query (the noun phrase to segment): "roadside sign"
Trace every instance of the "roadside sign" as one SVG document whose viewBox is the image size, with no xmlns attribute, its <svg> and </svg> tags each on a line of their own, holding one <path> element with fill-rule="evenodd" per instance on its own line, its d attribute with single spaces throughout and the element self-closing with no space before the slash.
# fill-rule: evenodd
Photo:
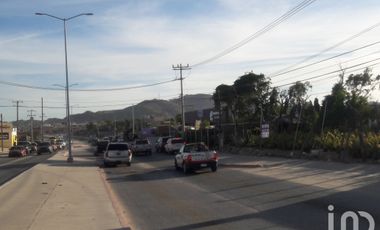
<svg viewBox="0 0 380 230">
<path fill-rule="evenodd" d="M 261 137 L 264 138 L 269 138 L 269 124 L 265 124 L 267 123 L 261 125 Z"/>
<path fill-rule="evenodd" d="M 203 118 L 203 110 L 197 110 L 197 117 L 199 118 Z"/>
<path fill-rule="evenodd" d="M 201 125 L 201 120 L 196 120 L 195 123 L 195 130 L 199 130 Z"/>
</svg>

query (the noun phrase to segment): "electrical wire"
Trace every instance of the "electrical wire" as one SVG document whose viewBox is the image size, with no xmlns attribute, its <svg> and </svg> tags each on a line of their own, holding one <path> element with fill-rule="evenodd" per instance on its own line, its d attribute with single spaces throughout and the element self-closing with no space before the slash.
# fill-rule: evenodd
<svg viewBox="0 0 380 230">
<path fill-rule="evenodd" d="M 294 82 L 284 84 L 276 86 L 274 86 L 274 88 L 279 87 L 281 87 L 295 84 L 296 82 L 307 81 L 316 79 L 329 75 L 344 71 L 348 69 L 354 68 L 360 66 L 360 65 L 364 65 L 377 60 L 380 60 L 380 58 L 378 58 L 365 62 L 361 63 L 351 66 L 347 67 L 334 71 L 328 73 L 322 74 L 315 76 L 307 78 L 302 79 Z M 370 67 L 380 64 L 380 62 L 376 62 L 378 63 L 371 64 L 364 67 L 350 71 L 351 72 L 352 72 Z M 335 76 L 333 77 L 337 77 L 339 76 Z"/>
<path fill-rule="evenodd" d="M 304 0 L 296 6 L 281 16 L 253 34 L 241 41 L 232 46 L 213 56 L 209 58 L 199 62 L 191 66 L 191 68 L 197 67 L 208 63 L 216 60 L 232 52 L 264 34 L 269 31 L 276 27 L 291 17 L 311 4 L 317 0 Z"/>
<path fill-rule="evenodd" d="M 323 54 L 340 46 L 374 29 L 379 26 L 380 26 L 380 22 L 379 22 L 375 24 L 341 41 L 335 44 L 334 45 L 323 50 L 300 61 L 285 68 L 275 72 L 271 74 L 268 75 L 271 77 L 273 77 L 285 74 L 286 73 L 292 72 L 299 69 L 300 68 L 291 69 L 299 65 L 315 58 Z"/>
<path fill-rule="evenodd" d="M 269 75 L 270 78 L 273 78 L 282 75 L 292 72 L 309 67 L 326 61 L 334 59 L 338 57 L 346 55 L 357 51 L 363 49 L 379 44 L 380 44 L 380 41 L 379 41 L 369 44 L 363 46 L 355 49 L 344 52 L 337 55 L 314 62 L 303 66 L 280 73 L 276 75 Z"/>
<path fill-rule="evenodd" d="M 123 87 L 117 88 L 104 88 L 84 89 L 70 89 L 70 92 L 74 91 L 83 92 L 90 92 L 109 91 L 118 91 L 136 89 L 150 87 L 165 84 L 179 80 L 177 79 L 170 79 L 172 80 L 168 80 L 154 83 L 136 86 Z M 12 86 L 17 87 L 34 89 L 43 90 L 63 91 L 66 89 L 62 88 L 45 87 L 22 84 L 13 82 L 5 81 L 0 80 L 0 84 Z"/>
<path fill-rule="evenodd" d="M 333 64 L 335 65 L 330 65 L 325 67 L 319 68 L 315 70 L 311 71 L 305 73 L 290 77 L 281 79 L 274 83 L 274 84 L 278 84 L 277 83 L 292 79 L 302 76 L 312 73 L 318 72 L 318 71 L 326 69 L 333 67 L 336 67 L 337 64 Z M 380 51 L 377 51 L 364 55 L 354 58 L 350 59 L 340 63 L 338 64 L 342 64 L 346 63 L 366 57 L 379 53 L 380 53 Z"/>
</svg>

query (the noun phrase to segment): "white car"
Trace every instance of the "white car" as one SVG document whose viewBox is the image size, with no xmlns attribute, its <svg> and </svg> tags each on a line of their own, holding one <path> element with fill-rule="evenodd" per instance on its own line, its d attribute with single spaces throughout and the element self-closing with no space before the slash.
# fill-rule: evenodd
<svg viewBox="0 0 380 230">
<path fill-rule="evenodd" d="M 131 164 L 132 158 L 132 153 L 127 143 L 109 143 L 106 150 L 104 154 L 104 165 L 105 167 L 113 165 L 123 164 L 124 163 L 128 166 L 132 165 Z"/>
<path fill-rule="evenodd" d="M 167 144 L 165 146 L 165 151 L 168 153 L 173 153 L 178 152 L 185 143 L 184 139 L 180 138 L 171 138 L 167 140 Z"/>
<path fill-rule="evenodd" d="M 219 156 L 217 152 L 212 150 L 209 150 L 207 146 L 202 143 L 193 143 L 189 144 L 183 145 L 179 153 L 175 156 L 174 163 L 176 170 L 182 168 L 183 172 L 187 173 L 192 170 L 197 169 L 208 167 L 213 171 L 211 172 L 216 172 L 218 168 L 218 164 Z"/>
</svg>

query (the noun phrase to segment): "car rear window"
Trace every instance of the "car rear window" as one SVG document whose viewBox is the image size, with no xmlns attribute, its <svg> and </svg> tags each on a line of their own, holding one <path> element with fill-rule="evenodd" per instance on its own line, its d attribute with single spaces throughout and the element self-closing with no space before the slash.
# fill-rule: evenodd
<svg viewBox="0 0 380 230">
<path fill-rule="evenodd" d="M 184 143 L 184 140 L 182 139 L 174 139 L 171 141 L 173 144 Z"/>
<path fill-rule="evenodd" d="M 135 144 L 148 144 L 148 140 L 139 140 L 135 142 L 137 143 Z"/>
<path fill-rule="evenodd" d="M 192 145 L 187 145 L 185 146 L 183 151 L 186 152 L 204 152 L 209 150 L 208 147 L 202 144 L 190 144 Z"/>
<path fill-rule="evenodd" d="M 108 146 L 108 150 L 128 150 L 128 145 L 126 144 L 111 144 Z"/>
</svg>

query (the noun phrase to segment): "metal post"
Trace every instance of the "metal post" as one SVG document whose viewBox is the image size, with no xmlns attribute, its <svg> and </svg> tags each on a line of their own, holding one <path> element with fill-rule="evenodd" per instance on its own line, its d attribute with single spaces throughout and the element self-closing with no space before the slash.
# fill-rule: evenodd
<svg viewBox="0 0 380 230">
<path fill-rule="evenodd" d="M 1 131 L 0 129 L 1 135 L 1 151 L 4 152 L 4 140 L 3 125 L 3 115 L 1 112 L 0 117 L 1 122 L 0 120 L 0 125 Z"/>
<path fill-rule="evenodd" d="M 64 39 L 65 59 L 66 80 L 66 85 L 65 89 L 66 95 L 66 108 L 67 130 L 68 146 L 68 150 L 69 156 L 68 154 L 67 162 L 73 162 L 72 148 L 71 143 L 71 125 L 70 116 L 69 89 L 68 71 L 67 54 L 67 47 L 66 26 L 66 21 L 82 16 L 87 15 L 87 16 L 94 15 L 91 13 L 83 13 L 67 18 L 62 18 L 52 15 L 44 13 L 34 13 L 37 15 L 42 15 L 54 18 L 63 21 L 64 27 Z"/>
<path fill-rule="evenodd" d="M 299 127 L 300 122 L 303 110 L 303 105 L 301 102 L 301 107 L 300 112 L 297 123 L 296 130 L 293 143 L 292 152 L 292 154 L 295 150 L 295 147 L 297 139 Z"/>
<path fill-rule="evenodd" d="M 182 121 L 182 125 L 183 139 L 185 136 L 185 120 L 184 103 L 183 89 L 183 85 L 182 68 L 182 64 L 180 64 L 180 75 L 181 91 L 181 109 Z"/>
<path fill-rule="evenodd" d="M 134 105 L 132 105 L 132 129 L 133 139 L 135 135 L 135 118 L 134 109 Z"/>
<path fill-rule="evenodd" d="M 67 162 L 73 162 L 74 158 L 73 160 L 71 141 L 71 128 L 70 111 L 69 92 L 69 87 L 68 72 L 67 53 L 67 46 L 66 27 L 66 19 L 63 20 L 64 28 L 64 42 L 65 58 L 65 62 L 66 82 L 66 88 L 65 86 L 66 94 L 66 104 L 67 122 L 68 150 L 68 155 Z"/>
<path fill-rule="evenodd" d="M 43 98 L 41 98 L 41 141 L 44 141 L 44 136 L 43 127 L 44 119 L 43 104 Z"/>
<path fill-rule="evenodd" d="M 262 130 L 263 116 L 262 106 L 260 104 L 260 149 L 262 149 L 262 132 L 261 134 Z"/>
<path fill-rule="evenodd" d="M 327 108 L 327 99 L 326 101 L 324 111 L 322 123 L 321 132 L 321 138 L 323 138 L 324 132 L 324 127 L 326 114 Z"/>
<path fill-rule="evenodd" d="M 173 70 L 179 70 L 180 72 L 180 79 L 181 95 L 181 107 L 182 125 L 182 137 L 185 138 L 186 138 L 185 131 L 185 116 L 184 103 L 183 86 L 183 81 L 184 79 L 182 74 L 183 70 L 189 70 L 191 69 L 188 64 L 186 66 L 182 66 L 182 64 L 180 64 L 176 66 L 177 67 L 172 66 Z"/>
</svg>

